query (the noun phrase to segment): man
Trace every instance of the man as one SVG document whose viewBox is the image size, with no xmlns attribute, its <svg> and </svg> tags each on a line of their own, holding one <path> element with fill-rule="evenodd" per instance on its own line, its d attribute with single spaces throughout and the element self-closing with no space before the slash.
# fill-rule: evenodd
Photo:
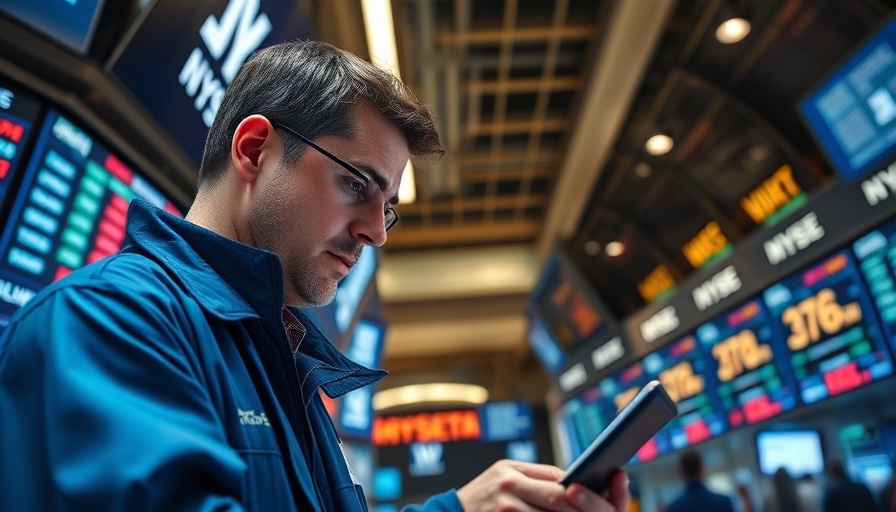
<svg viewBox="0 0 896 512">
<path fill-rule="evenodd" d="M 227 90 L 207 139 L 197 195 L 185 221 L 138 201 L 130 207 L 126 242 L 120 254 L 75 272 L 44 290 L 16 314 L 0 341 L 0 510 L 166 510 L 349 511 L 366 509 L 362 491 L 354 482 L 318 392 L 334 397 L 379 380 L 386 373 L 357 366 L 335 350 L 295 306 L 318 306 L 330 302 L 365 245 L 381 246 L 398 217 L 393 210 L 401 173 L 409 157 L 441 156 L 442 145 L 428 109 L 394 78 L 352 55 L 320 42 L 289 42 L 263 49 L 250 58 Z M 431 498 L 420 510 L 624 510 L 628 503 L 627 477 L 620 471 L 605 499 L 580 486 L 561 487 L 560 468 L 502 460 L 463 487 Z"/>
<path fill-rule="evenodd" d="M 704 473 L 701 457 L 697 451 L 686 451 L 679 457 L 679 470 L 686 484 L 684 492 L 668 505 L 666 512 L 687 512 L 691 511 L 712 512 L 733 512 L 733 506 L 730 498 L 710 491 L 703 483 Z"/>
</svg>

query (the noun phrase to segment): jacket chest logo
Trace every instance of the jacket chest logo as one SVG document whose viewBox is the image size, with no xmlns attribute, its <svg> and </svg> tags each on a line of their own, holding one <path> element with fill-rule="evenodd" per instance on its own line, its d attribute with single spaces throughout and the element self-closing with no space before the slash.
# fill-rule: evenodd
<svg viewBox="0 0 896 512">
<path fill-rule="evenodd" d="M 254 410 L 244 411 L 238 408 L 237 410 L 240 418 L 240 425 L 263 426 L 271 427 L 270 423 L 266 415 L 263 411 L 258 414 L 256 414 Z"/>
</svg>

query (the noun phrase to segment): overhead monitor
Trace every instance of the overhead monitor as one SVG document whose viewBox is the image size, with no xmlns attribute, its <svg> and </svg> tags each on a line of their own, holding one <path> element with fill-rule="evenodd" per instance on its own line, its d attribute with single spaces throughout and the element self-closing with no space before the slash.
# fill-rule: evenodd
<svg viewBox="0 0 896 512">
<path fill-rule="evenodd" d="M 103 0 L 0 0 L 0 12 L 9 15 L 45 36 L 81 54 L 86 54 L 96 27 Z"/>
<path fill-rule="evenodd" d="M 896 159 L 896 17 L 891 16 L 884 24 L 799 103 L 799 110 L 808 128 L 833 167 L 845 181 L 856 181 L 874 169 L 887 165 Z"/>
</svg>

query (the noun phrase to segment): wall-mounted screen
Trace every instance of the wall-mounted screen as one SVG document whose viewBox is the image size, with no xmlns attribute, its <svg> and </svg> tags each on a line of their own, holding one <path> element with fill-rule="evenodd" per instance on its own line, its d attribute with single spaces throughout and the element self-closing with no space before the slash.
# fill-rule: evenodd
<svg viewBox="0 0 896 512">
<path fill-rule="evenodd" d="M 372 403 L 376 385 L 370 385 L 349 392 L 339 398 L 338 428 L 341 434 L 366 439 L 370 439 L 374 413 Z M 369 368 L 377 368 L 380 362 L 385 336 L 385 324 L 380 322 L 367 319 L 362 319 L 357 322 L 350 341 L 345 351 L 347 357 L 357 363 Z"/>
<path fill-rule="evenodd" d="M 871 296 L 883 325 L 886 336 L 889 341 L 891 349 L 896 350 L 896 222 L 892 221 L 876 229 L 871 231 L 856 241 L 853 245 L 853 250 Z"/>
<path fill-rule="evenodd" d="M 0 0 L 0 10 L 19 20 L 44 35 L 82 54 L 87 52 L 98 19 L 103 0 Z"/>
<path fill-rule="evenodd" d="M 896 155 L 896 16 L 891 18 L 864 44 L 839 66 L 818 87 L 799 103 L 799 109 L 807 126 L 836 171 L 847 181 L 857 180 L 873 168 L 888 164 Z"/>
<path fill-rule="evenodd" d="M 22 156 L 23 150 L 31 136 L 32 128 L 37 121 L 40 113 L 40 105 L 37 99 L 10 85 L 0 82 L 0 211 L 3 210 L 4 199 L 16 177 Z"/>
<path fill-rule="evenodd" d="M 581 346 L 598 344 L 617 335 L 616 320 L 609 314 L 609 310 L 592 292 L 584 279 L 567 259 L 555 251 L 548 261 L 531 296 L 532 308 L 552 336 L 566 352 L 571 353 Z"/>
<path fill-rule="evenodd" d="M 0 329 L 8 323 L 9 316 L 42 288 L 77 268 L 98 260 L 119 250 L 125 234 L 126 212 L 131 199 L 141 198 L 180 216 L 181 210 L 82 127 L 56 111 L 50 111 L 40 132 L 0 240 L 0 284 L 5 292 L 0 297 Z"/>
<path fill-rule="evenodd" d="M 822 475 L 825 469 L 821 436 L 819 431 L 808 429 L 803 430 L 761 430 L 756 433 L 756 444 L 758 460 L 760 471 L 763 475 L 771 476 L 781 467 L 785 468 L 792 477 L 797 478 L 805 474 Z"/>
<path fill-rule="evenodd" d="M 727 414 L 728 424 L 732 427 L 757 423 L 794 409 L 797 402 L 794 380 L 788 366 L 786 355 L 774 340 L 768 312 L 760 300 L 754 299 L 704 324 L 697 329 L 696 335 L 708 356 L 711 366 L 709 371 L 717 383 L 717 394 Z M 774 357 L 779 352 L 783 357 Z"/>
<path fill-rule="evenodd" d="M 782 343 L 783 354 L 792 369 L 803 403 L 810 404 L 859 387 L 893 373 L 893 364 L 874 314 L 869 297 L 850 253 L 842 250 L 766 289 L 763 298 L 770 311 L 771 324 Z"/>
</svg>

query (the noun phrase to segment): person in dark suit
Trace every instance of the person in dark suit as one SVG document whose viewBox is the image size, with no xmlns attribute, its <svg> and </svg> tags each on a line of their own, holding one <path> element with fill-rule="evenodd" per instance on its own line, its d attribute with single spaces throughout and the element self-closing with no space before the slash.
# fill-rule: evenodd
<svg viewBox="0 0 896 512">
<path fill-rule="evenodd" d="M 685 491 L 667 506 L 666 512 L 688 512 L 692 511 L 711 512 L 733 512 L 732 500 L 726 496 L 711 491 L 703 484 L 704 472 L 701 457 L 697 451 L 687 451 L 680 456 L 679 463 L 680 474 L 686 483 Z"/>
<path fill-rule="evenodd" d="M 822 508 L 823 512 L 852 512 L 856 511 L 869 512 L 875 512 L 879 510 L 878 506 L 869 488 L 861 483 L 853 481 L 847 476 L 841 462 L 836 460 L 829 465 L 829 481 L 825 488 Z"/>
</svg>

